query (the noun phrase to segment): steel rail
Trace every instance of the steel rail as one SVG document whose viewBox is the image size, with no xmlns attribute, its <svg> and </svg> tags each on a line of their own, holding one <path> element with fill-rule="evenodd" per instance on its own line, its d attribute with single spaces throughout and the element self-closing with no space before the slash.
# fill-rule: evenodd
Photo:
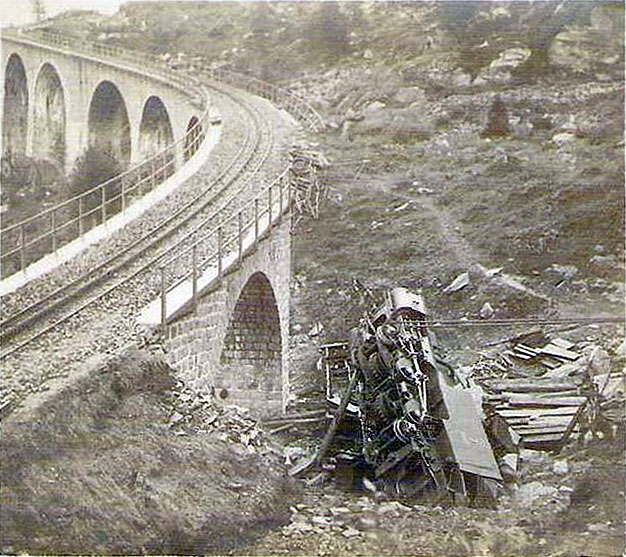
<svg viewBox="0 0 626 557">
<path fill-rule="evenodd" d="M 206 68 L 192 64 L 180 66 L 188 70 L 189 75 L 179 74 L 168 69 L 164 72 L 163 61 L 156 56 L 116 46 L 108 45 L 46 30 L 36 30 L 23 33 L 5 33 L 5 37 L 20 41 L 35 39 L 41 43 L 72 50 L 70 52 L 107 57 L 116 62 L 120 60 L 136 65 L 134 69 L 145 72 L 146 63 L 163 75 L 172 83 L 178 83 L 181 89 L 198 83 L 197 79 L 189 77 L 199 72 L 210 79 L 234 85 L 269 99 L 275 104 L 284 108 L 311 130 L 318 131 L 324 128 L 323 118 L 308 103 L 298 96 L 277 86 L 264 81 L 227 70 Z M 38 243 L 51 236 L 53 252 L 58 246 L 57 234 L 60 228 L 66 228 L 74 222 L 78 222 L 78 238 L 84 234 L 82 225 L 84 217 L 94 213 L 101 213 L 103 224 L 107 216 L 106 207 L 119 199 L 123 208 L 125 207 L 125 194 L 123 178 L 119 175 L 111 180 L 60 204 L 56 207 L 47 209 L 2 231 L 4 236 L 17 229 L 19 233 L 19 244 L 16 248 L 4 251 L 0 258 L 5 260 L 19 255 L 20 271 L 27 266 L 25 248 Z M 28 241 L 25 240 L 25 228 L 28 223 L 44 218 L 47 214 L 51 214 L 52 230 Z M 65 223 L 59 228 L 55 223 L 56 212 L 68 206 L 78 199 L 78 217 Z M 165 166 L 155 170 L 152 166 L 152 173 L 130 189 L 135 189 L 146 181 L 151 180 L 154 187 L 154 175 L 162 176 L 163 167 L 167 172 L 172 161 L 168 161 L 167 157 L 177 145 L 167 147 L 160 153 L 154 156 L 154 161 L 166 156 Z M 102 191 L 101 206 L 81 214 L 83 200 Z M 121 178 L 122 194 L 108 199 L 105 192 L 107 183 L 118 184 Z M 187 153 L 187 142 L 190 137 L 195 144 L 198 140 L 197 130 L 195 126 L 178 141 L 186 143 L 183 155 Z M 149 161 L 151 166 L 155 163 L 151 159 L 126 172 L 136 172 L 146 167 Z M 208 107 L 202 117 L 202 123 L 208 119 Z M 200 134 L 200 142 L 205 138 Z"/>
<path fill-rule="evenodd" d="M 30 305 L 22 311 L 7 318 L 0 325 L 3 330 L 9 328 L 9 334 L 3 333 L 3 340 L 20 333 L 27 325 L 45 316 L 102 280 L 116 272 L 120 268 L 137 259 L 151 247 L 147 245 L 144 250 L 122 262 L 116 267 L 106 270 L 106 268 L 138 246 L 149 237 L 154 237 L 154 233 L 175 220 L 173 216 L 140 238 L 121 252 L 116 254 L 95 268 Z M 317 113 L 300 98 L 273 85 L 235 73 L 188 65 L 189 69 L 212 81 L 212 86 L 219 88 L 219 83 L 226 83 L 266 98 L 290 111 L 294 117 L 304 123 L 309 129 L 316 130 L 323 126 L 323 122 Z M 55 328 L 125 283 L 121 281 L 103 293 L 82 304 L 81 308 L 60 319 L 33 337 L 0 354 L 1 360 Z M 139 274 L 151 266 L 162 257 L 175 249 L 179 249 L 212 220 L 229 209 L 228 205 L 245 186 L 241 186 L 237 193 L 232 195 L 221 207 L 206 218 L 180 241 L 169 248 L 140 270 Z M 131 52 L 116 47 L 105 52 L 114 57 L 121 53 Z M 239 160 L 237 155 L 232 161 L 227 170 L 216 179 L 214 183 L 224 178 L 225 173 Z M 100 44 L 79 41 L 83 44 L 90 44 L 92 48 L 101 54 Z M 62 46 L 77 46 L 74 37 Z M 232 222 L 234 218 L 232 214 L 223 220 L 224 225 Z M 137 55 L 133 53 L 123 58 L 136 60 Z M 173 227 L 169 235 L 173 234 L 183 226 Z M 55 33 L 55 40 L 66 40 Z M 227 182 L 220 191 L 224 191 L 231 182 Z M 147 56 L 148 60 L 155 61 L 155 57 Z M 99 274 L 86 282 L 95 272 Z M 135 275 L 127 277 L 126 282 L 130 281 Z M 215 200 L 216 196 L 212 200 L 206 203 L 205 207 Z M 248 223 L 244 226 L 246 230 L 252 225 Z M 71 293 L 67 293 L 70 288 L 76 289 Z M 47 307 L 41 307 L 51 302 L 53 303 Z M 57 303 L 52 300 L 59 296 Z M 269 187 L 270 199 L 272 183 Z M 257 167 L 261 166 L 263 161 L 260 161 Z M 282 193 L 281 195 L 281 213 L 282 211 Z M 158 242 L 152 242 L 152 248 Z M 161 240 L 166 235 L 162 233 Z M 190 206 L 195 200 L 186 206 Z M 245 165 L 240 171 L 245 169 Z M 25 315 L 30 312 L 30 316 Z"/>
<path fill-rule="evenodd" d="M 144 256 L 148 250 L 153 249 L 186 225 L 203 210 L 216 201 L 225 190 L 246 171 L 255 174 L 273 150 L 273 134 L 269 133 L 270 137 L 261 156 L 252 169 L 248 168 L 260 147 L 262 133 L 257 133 L 256 140 L 246 162 L 223 185 L 219 191 L 214 193 L 213 189 L 239 161 L 248 144 L 243 145 L 231 160 L 226 169 L 215 179 L 210 187 L 194 198 L 183 207 L 133 243 L 98 266 L 69 283 L 57 289 L 48 296 L 33 303 L 23 310 L 0 323 L 2 340 L 6 341 L 18 334 L 29 324 L 46 316 L 121 269 Z M 248 185 L 249 179 L 243 182 L 239 187 L 219 209 L 213 211 L 190 231 L 186 232 L 182 238 L 153 257 L 136 271 L 82 304 L 77 309 L 70 312 L 19 343 L 0 353 L 1 360 L 16 352 L 62 324 L 145 271 L 151 268 L 162 258 L 192 239 L 203 227 L 223 211 Z M 237 104 L 249 113 L 258 131 L 262 120 L 243 102 L 236 100 Z M 208 193 L 213 193 L 212 198 L 196 208 L 179 222 L 174 221 L 191 208 Z M 125 255 L 130 256 L 114 267 L 106 269 Z M 154 233 L 163 230 L 159 236 L 155 238 Z M 38 309 L 41 305 L 53 301 L 45 307 Z M 140 247 L 146 240 L 150 240 L 147 245 Z M 136 248 L 140 249 L 135 253 L 129 253 Z M 56 302 L 51 300 L 57 296 Z"/>
</svg>

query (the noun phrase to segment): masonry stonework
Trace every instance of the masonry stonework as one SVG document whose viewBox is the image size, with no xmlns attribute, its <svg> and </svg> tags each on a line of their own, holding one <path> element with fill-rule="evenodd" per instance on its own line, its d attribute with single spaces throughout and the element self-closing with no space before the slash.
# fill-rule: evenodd
<svg viewBox="0 0 626 557">
<path fill-rule="evenodd" d="M 178 370 L 183 380 L 202 386 L 214 387 L 217 399 L 226 404 L 236 404 L 249 407 L 258 417 L 284 410 L 288 393 L 288 349 L 291 258 L 290 224 L 287 216 L 283 221 L 274 227 L 269 235 L 260 241 L 255 252 L 245 257 L 240 265 L 224 276 L 215 287 L 199 299 L 197 307 L 168 324 L 166 334 L 166 345 L 169 363 Z"/>
</svg>

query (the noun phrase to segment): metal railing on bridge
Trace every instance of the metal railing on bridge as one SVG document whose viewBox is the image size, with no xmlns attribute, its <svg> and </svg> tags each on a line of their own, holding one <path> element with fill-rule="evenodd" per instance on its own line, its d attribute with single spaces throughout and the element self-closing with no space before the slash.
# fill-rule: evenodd
<svg viewBox="0 0 626 557">
<path fill-rule="evenodd" d="M 207 95 L 192 73 L 200 71 L 207 78 L 241 88 L 267 99 L 289 112 L 309 129 L 319 132 L 324 126 L 322 118 L 311 106 L 295 95 L 272 84 L 227 70 L 202 68 L 189 63 L 179 70 L 168 68 L 158 56 L 87 40 L 47 30 L 39 29 L 21 33 L 5 32 L 4 38 L 37 42 L 78 53 L 125 63 L 144 74 L 149 73 L 177 86 L 188 94 L 193 91 L 193 101 L 202 103 L 203 114 L 182 138 L 130 169 L 95 187 L 19 222 L 2 229 L 0 264 L 3 278 L 24 269 L 30 264 L 104 223 L 118 212 L 124 211 L 129 204 L 151 191 L 176 171 L 177 150 L 182 150 L 182 159 L 187 160 L 198 150 L 205 136 L 209 115 Z"/>
<path fill-rule="evenodd" d="M 160 310 L 161 324 L 165 326 L 169 318 L 179 310 L 187 307 L 196 308 L 201 291 L 214 285 L 228 272 L 238 267 L 246 254 L 255 250 L 260 240 L 268 236 L 281 220 L 283 216 L 291 207 L 292 198 L 291 177 L 291 166 L 288 166 L 268 185 L 263 188 L 255 197 L 220 220 L 220 214 L 215 213 L 216 226 L 191 244 L 179 250 L 173 248 L 174 255 L 159 265 L 160 281 Z M 168 307 L 168 297 L 174 300 L 178 307 Z"/>
</svg>

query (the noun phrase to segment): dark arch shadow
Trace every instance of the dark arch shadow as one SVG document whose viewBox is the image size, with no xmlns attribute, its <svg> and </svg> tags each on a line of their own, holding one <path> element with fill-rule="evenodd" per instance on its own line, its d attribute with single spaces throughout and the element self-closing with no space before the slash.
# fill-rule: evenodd
<svg viewBox="0 0 626 557">
<path fill-rule="evenodd" d="M 144 161 L 156 155 L 156 159 L 150 164 L 150 168 L 154 168 L 156 172 L 156 182 L 160 183 L 175 172 L 175 152 L 172 146 L 174 141 L 171 123 L 166 107 L 160 98 L 156 96 L 150 96 L 146 101 L 143 108 L 139 134 L 139 146 L 140 160 Z"/>
<path fill-rule="evenodd" d="M 131 158 L 131 143 L 130 124 L 126 104 L 117 86 L 109 81 L 103 81 L 97 87 L 94 92 L 90 103 L 88 119 L 89 145 L 108 152 L 112 155 L 124 169 L 129 166 Z"/>
<path fill-rule="evenodd" d="M 184 160 L 187 161 L 198 151 L 203 139 L 203 131 L 202 126 L 199 120 L 195 115 L 190 120 L 187 127 L 184 146 Z"/>
<path fill-rule="evenodd" d="M 51 64 L 45 63 L 41 68 L 36 79 L 33 100 L 33 130 L 32 153 L 34 158 L 49 160 L 63 168 L 65 164 L 66 150 L 66 116 L 65 95 L 58 72 Z"/>
<path fill-rule="evenodd" d="M 164 104 L 158 96 L 150 96 L 146 101 L 143 108 L 139 134 L 139 141 L 140 159 L 144 160 L 170 146 L 173 142 L 173 133 L 170 118 L 167 110 Z"/>
<path fill-rule="evenodd" d="M 265 274 L 258 272 L 250 277 L 241 292 L 234 309 L 224 340 L 220 360 L 220 369 L 216 376 L 216 394 L 226 401 L 250 407 L 260 414 L 280 409 L 282 402 L 282 346 L 279 313 L 272 285 Z"/>
<path fill-rule="evenodd" d="M 9 153 L 25 155 L 26 149 L 29 98 L 27 78 L 23 62 L 19 55 L 14 53 L 9 56 L 4 75 L 4 99 L 2 129 L 2 142 L 3 156 Z"/>
</svg>

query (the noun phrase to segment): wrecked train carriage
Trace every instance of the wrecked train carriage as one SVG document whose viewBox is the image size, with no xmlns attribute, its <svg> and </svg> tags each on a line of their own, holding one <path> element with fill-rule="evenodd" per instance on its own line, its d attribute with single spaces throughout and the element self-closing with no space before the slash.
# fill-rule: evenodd
<svg viewBox="0 0 626 557">
<path fill-rule="evenodd" d="M 422 496 L 428 492 L 450 494 L 461 499 L 494 494 L 501 476 L 482 424 L 479 408 L 481 401 L 475 402 L 469 392 L 456 384 L 449 368 L 435 357 L 433 337 L 427 326 L 427 315 L 422 296 L 398 287 L 387 294 L 385 302 L 350 333 L 349 342 L 324 345 L 320 366 L 326 374 L 328 402 L 339 409 L 334 422 L 341 422 L 328 449 L 334 454 L 337 476 L 352 479 L 365 475 L 396 494 L 406 496 Z"/>
</svg>

